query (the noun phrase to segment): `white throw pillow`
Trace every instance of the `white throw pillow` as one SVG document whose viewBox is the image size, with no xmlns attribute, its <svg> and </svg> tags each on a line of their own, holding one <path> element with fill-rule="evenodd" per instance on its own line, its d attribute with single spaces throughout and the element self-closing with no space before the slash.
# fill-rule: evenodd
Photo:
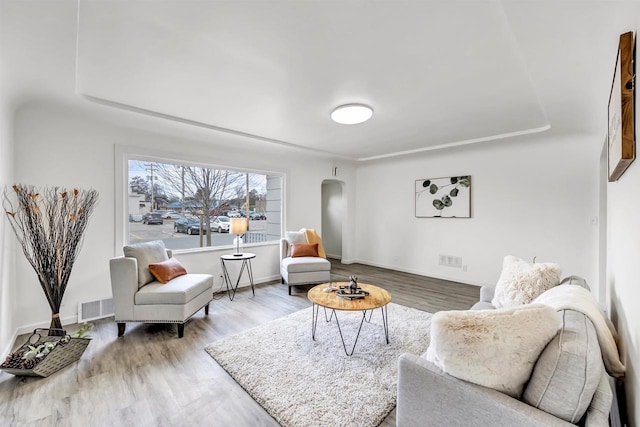
<svg viewBox="0 0 640 427">
<path fill-rule="evenodd" d="M 431 325 L 431 341 L 425 357 L 448 374 L 464 380 L 500 391 L 516 398 L 520 398 L 525 384 L 528 380 L 540 354 L 547 344 L 556 334 L 560 326 L 560 315 L 551 307 L 539 304 L 534 304 L 513 308 L 492 310 L 448 311 L 437 312 L 433 315 Z"/>
<path fill-rule="evenodd" d="M 560 280 L 561 269 L 559 265 L 555 263 L 529 263 L 513 256 L 506 256 L 503 261 L 503 268 L 500 276 L 495 288 L 494 296 L 491 302 L 495 308 L 510 307 L 531 303 L 538 296 L 547 290 L 559 284 Z"/>
<path fill-rule="evenodd" d="M 286 231 L 285 237 L 288 242 L 287 258 L 291 256 L 291 245 L 298 243 L 308 243 L 306 237 L 306 233 L 299 231 Z"/>
<path fill-rule="evenodd" d="M 138 282 L 139 288 L 155 280 L 155 279 L 149 269 L 149 264 L 165 261 L 169 258 L 163 241 L 159 240 L 130 245 L 123 248 L 124 256 L 127 257 L 133 257 L 137 259 L 138 275 Z"/>
</svg>

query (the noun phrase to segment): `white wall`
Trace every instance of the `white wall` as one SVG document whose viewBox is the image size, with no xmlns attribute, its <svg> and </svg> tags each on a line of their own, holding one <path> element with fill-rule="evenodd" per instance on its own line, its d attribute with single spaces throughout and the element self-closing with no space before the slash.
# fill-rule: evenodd
<svg viewBox="0 0 640 427">
<path fill-rule="evenodd" d="M 608 184 L 606 189 L 607 217 L 607 243 L 606 247 L 607 265 L 606 283 L 607 307 L 619 334 L 619 344 L 622 360 L 626 367 L 625 387 L 627 408 L 630 426 L 640 426 L 640 353 L 640 216 L 640 159 L 636 158 L 619 180 Z M 636 157 L 638 157 L 638 138 L 640 126 L 640 115 L 637 102 L 635 115 Z M 635 28 L 637 38 L 639 28 Z M 636 64 L 639 59 L 636 52 Z"/>
<path fill-rule="evenodd" d="M 16 250 L 15 238 L 3 210 L 0 215 L 0 349 L 2 355 L 6 354 L 14 338 L 15 322 L 15 277 L 14 254 Z M 12 140 L 13 116 L 8 106 L 0 101 L 0 193 L 6 188 L 10 191 L 13 183 L 13 145 Z"/>
<path fill-rule="evenodd" d="M 357 172 L 357 216 L 355 220 L 358 239 L 357 259 L 363 262 L 420 274 L 474 284 L 494 284 L 499 276 L 504 255 L 513 255 L 531 261 L 535 255 L 538 262 L 551 261 L 560 263 L 565 275 L 574 274 L 586 277 L 597 296 L 597 227 L 590 224 L 590 217 L 598 216 L 598 153 L 603 140 L 579 136 L 548 137 L 532 136 L 525 138 L 473 145 L 362 165 Z M 471 175 L 471 202 L 472 218 L 415 218 L 414 213 L 414 183 L 416 179 L 456 176 Z M 439 254 L 461 257 L 467 270 L 438 266 Z"/>
<path fill-rule="evenodd" d="M 640 426 L 640 414 L 637 410 L 640 405 L 640 264 L 640 219 L 638 215 L 640 211 L 640 160 L 636 159 L 619 181 L 608 185 L 607 270 L 607 283 L 608 307 L 619 334 L 620 350 L 623 362 L 627 367 L 626 378 L 627 405 L 630 420 L 636 420 L 631 425 Z"/>
<path fill-rule="evenodd" d="M 345 203 L 343 197 L 342 183 L 338 181 L 329 180 L 322 183 L 322 237 L 324 249 L 328 256 L 339 259 L 342 258 L 343 223 L 344 217 L 344 207 Z"/>
<path fill-rule="evenodd" d="M 323 179 L 330 178 L 333 161 L 311 158 L 300 151 L 259 144 L 228 135 L 211 132 L 207 141 L 188 140 L 184 137 L 157 134 L 116 126 L 63 106 L 44 103 L 30 103 L 17 111 L 15 126 L 16 141 L 15 152 L 15 169 L 16 181 L 40 186 L 49 185 L 92 187 L 100 193 L 99 206 L 89 225 L 82 250 L 74 267 L 61 310 L 63 322 L 75 322 L 77 303 L 111 296 L 108 267 L 108 259 L 121 252 L 116 242 L 123 233 L 121 213 L 115 208 L 116 190 L 116 172 L 121 161 L 116 155 L 116 146 L 133 147 L 142 154 L 155 152 L 184 159 L 225 166 L 273 171 L 285 173 L 285 229 L 296 229 L 307 227 L 321 229 L 321 186 Z M 23 257 L 18 256 L 16 275 L 18 281 L 14 307 L 18 315 L 16 324 L 23 331 L 48 320 L 50 313 L 34 273 Z M 278 245 L 270 245 L 251 249 L 259 255 L 253 263 L 255 281 L 279 278 Z M 188 269 L 212 273 L 219 277 L 219 251 L 196 251 L 178 256 Z M 347 183 L 350 177 L 342 177 Z"/>
</svg>

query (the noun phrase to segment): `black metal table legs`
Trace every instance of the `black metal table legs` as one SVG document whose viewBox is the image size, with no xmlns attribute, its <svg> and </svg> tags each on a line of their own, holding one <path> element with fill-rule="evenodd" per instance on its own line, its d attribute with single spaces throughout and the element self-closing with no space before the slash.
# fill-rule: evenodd
<svg viewBox="0 0 640 427">
<path fill-rule="evenodd" d="M 233 300 L 237 291 L 241 277 L 246 269 L 248 275 L 252 291 L 253 296 L 255 296 L 255 293 L 253 277 L 250 259 L 243 259 L 240 271 L 237 279 L 234 286 L 231 280 L 227 269 L 225 264 L 225 260 L 221 258 L 221 264 L 223 276 L 227 289 L 230 300 Z"/>
<path fill-rule="evenodd" d="M 345 353 L 348 356 L 352 356 L 354 352 L 364 322 L 370 323 L 371 317 L 373 313 L 374 309 L 370 310 L 362 310 L 362 317 L 358 329 L 357 334 L 350 352 L 348 350 L 335 308 L 331 310 L 331 315 L 327 318 L 327 309 L 323 307 L 324 311 L 325 321 L 328 323 L 335 317 L 336 322 L 339 332 Z M 380 307 L 382 315 L 383 325 L 386 343 L 389 344 L 388 318 L 387 305 Z M 313 304 L 312 311 L 312 338 L 315 342 L 315 336 L 319 314 L 319 310 L 320 306 L 317 304 Z M 369 311 L 369 317 L 367 320 L 367 311 Z"/>
</svg>

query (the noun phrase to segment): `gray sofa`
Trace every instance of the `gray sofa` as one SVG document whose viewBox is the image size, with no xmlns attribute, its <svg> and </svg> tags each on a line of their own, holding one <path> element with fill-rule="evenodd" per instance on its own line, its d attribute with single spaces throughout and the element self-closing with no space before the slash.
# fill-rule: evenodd
<svg viewBox="0 0 640 427">
<path fill-rule="evenodd" d="M 571 310 L 561 310 L 562 326 L 558 333 L 546 347 L 538 359 L 520 401 L 495 390 L 461 380 L 447 374 L 421 356 L 403 354 L 399 359 L 397 410 L 396 422 L 398 426 L 568 426 L 576 424 L 590 426 L 607 426 L 612 399 L 612 394 L 604 367 L 594 326 L 584 314 Z M 493 287 L 482 287 L 481 300 L 471 309 L 492 309 Z M 588 287 L 583 279 L 573 276 L 562 281 L 560 285 L 573 284 Z"/>
</svg>

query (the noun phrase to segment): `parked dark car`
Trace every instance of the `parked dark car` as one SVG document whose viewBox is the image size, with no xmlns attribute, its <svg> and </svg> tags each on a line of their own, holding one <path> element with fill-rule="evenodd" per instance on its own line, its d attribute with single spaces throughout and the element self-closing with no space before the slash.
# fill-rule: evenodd
<svg viewBox="0 0 640 427">
<path fill-rule="evenodd" d="M 266 220 L 266 215 L 263 213 L 254 212 L 250 214 L 250 219 L 253 220 Z"/>
<path fill-rule="evenodd" d="M 184 218 L 184 217 L 175 221 L 174 226 L 174 232 L 183 233 L 190 234 L 188 235 L 200 234 L 201 230 L 200 229 L 200 219 L 196 217 L 192 217 Z M 204 229 L 206 232 L 206 224 L 202 224 L 204 225 Z"/>
<path fill-rule="evenodd" d="M 144 214 L 142 220 L 143 224 L 163 224 L 163 219 L 161 214 L 156 212 L 152 212 L 154 213 L 148 213 Z"/>
</svg>

